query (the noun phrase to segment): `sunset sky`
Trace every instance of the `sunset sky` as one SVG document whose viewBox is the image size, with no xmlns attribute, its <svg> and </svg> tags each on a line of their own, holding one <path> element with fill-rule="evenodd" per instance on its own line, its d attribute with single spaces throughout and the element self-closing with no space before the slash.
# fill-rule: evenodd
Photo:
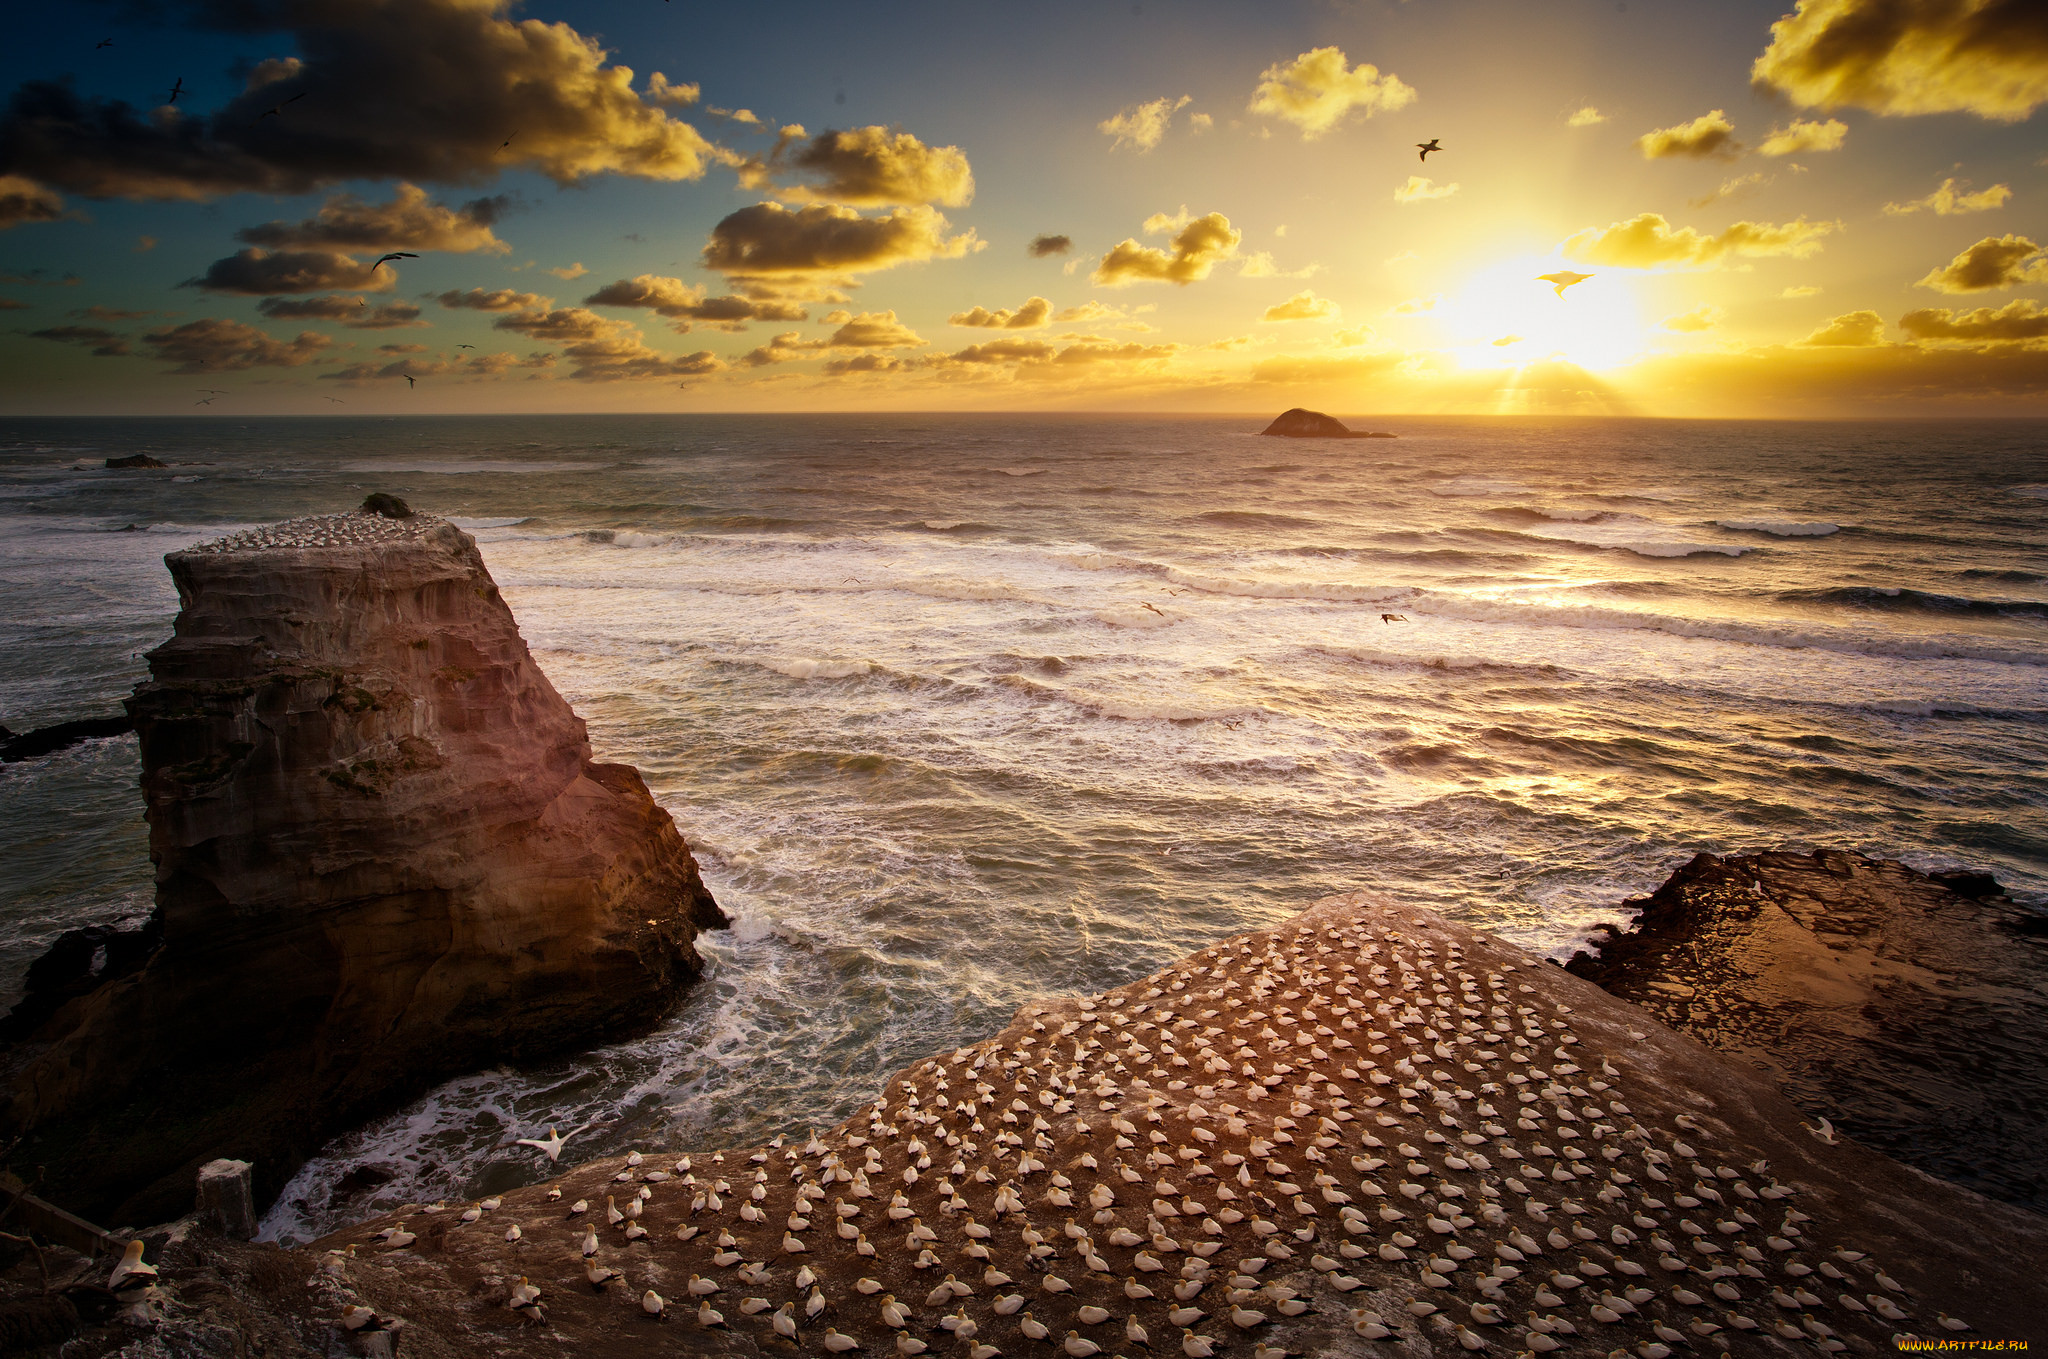
<svg viewBox="0 0 2048 1359">
<path fill-rule="evenodd" d="M 11 21 L 0 132 L 0 412 L 181 414 L 904 409 L 1429 412 L 1770 416 L 2048 414 L 2048 6 L 2027 0 L 1512 0 L 709 6 L 677 0 L 197 0 L 46 5 Z M 1539 275 L 1589 274 L 1560 292 Z"/>
</svg>

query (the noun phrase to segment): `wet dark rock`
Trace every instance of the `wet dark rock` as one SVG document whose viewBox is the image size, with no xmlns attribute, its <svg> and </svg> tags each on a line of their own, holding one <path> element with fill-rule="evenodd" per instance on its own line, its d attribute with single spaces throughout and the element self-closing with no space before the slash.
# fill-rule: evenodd
<svg viewBox="0 0 2048 1359">
<path fill-rule="evenodd" d="M 73 720 L 17 735 L 0 730 L 0 762 L 13 763 L 50 754 L 90 740 L 124 735 L 134 730 L 133 719 L 125 713 L 113 716 Z"/>
<path fill-rule="evenodd" d="M 1631 930 L 1612 934 L 1572 959 L 1567 969 L 1776 1079 L 1796 1105 L 1859 1140 L 1919 1169 L 2036 1212 L 2048 1212 L 2048 1008 L 2048 918 L 2009 901 L 1986 873 L 1923 874 L 1901 864 L 1833 851 L 1695 857 L 1647 899 L 1625 903 L 1642 911 Z"/>
<path fill-rule="evenodd" d="M 130 456 L 106 459 L 104 464 L 107 469 L 118 470 L 149 469 L 166 469 L 167 464 L 149 455 L 138 453 Z"/>
<path fill-rule="evenodd" d="M 365 498 L 360 507 L 362 512 L 378 515 L 390 519 L 410 519 L 414 512 L 408 504 L 400 498 L 386 493 L 379 492 L 371 494 Z"/>
</svg>

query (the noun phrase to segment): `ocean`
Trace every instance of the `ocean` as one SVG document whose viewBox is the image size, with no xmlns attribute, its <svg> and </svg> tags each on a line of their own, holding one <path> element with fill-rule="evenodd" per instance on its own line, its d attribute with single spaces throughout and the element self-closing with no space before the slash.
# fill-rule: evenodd
<svg viewBox="0 0 2048 1359">
<path fill-rule="evenodd" d="M 116 710 L 176 613 L 163 553 L 258 522 L 350 508 L 371 490 L 391 492 L 474 533 L 538 661 L 587 722 L 598 758 L 635 763 L 689 840 L 734 928 L 701 939 L 708 972 L 673 1017 L 649 1036 L 535 1068 L 473 1074 L 339 1139 L 297 1177 L 266 1221 L 267 1236 L 303 1240 L 396 1203 L 485 1193 L 539 1180 L 548 1167 L 513 1138 L 586 1125 L 568 1154 L 737 1145 L 843 1118 L 914 1058 L 988 1035 L 1028 998 L 1102 990 L 1340 890 L 1379 888 L 1560 958 L 1697 851 L 1831 847 L 1995 874 L 2023 902 L 2048 905 L 2048 422 L 1804 423 L 1377 417 L 1399 439 L 1331 442 L 1259 438 L 1260 418 L 856 415 L 382 419 L 0 420 L 0 721 L 16 730 Z M 63 928 L 147 913 L 152 890 L 132 737 L 0 768 L 0 1005 L 14 1001 L 27 962 Z M 102 460 L 141 451 L 171 464 L 163 471 L 108 472 Z"/>
</svg>

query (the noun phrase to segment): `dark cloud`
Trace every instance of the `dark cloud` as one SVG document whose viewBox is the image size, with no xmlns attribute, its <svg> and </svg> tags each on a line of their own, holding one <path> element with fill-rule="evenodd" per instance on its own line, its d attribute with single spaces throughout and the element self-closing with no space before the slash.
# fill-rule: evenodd
<svg viewBox="0 0 2048 1359">
<path fill-rule="evenodd" d="M 702 253 L 707 268 L 758 281 L 835 280 L 908 262 L 959 258 L 983 245 L 971 230 L 949 238 L 947 219 L 930 206 L 900 207 L 875 217 L 864 217 L 850 208 L 814 202 L 794 211 L 774 203 L 761 203 L 736 211 L 717 223 Z"/>
<path fill-rule="evenodd" d="M 1905 333 L 1917 340 L 1958 341 L 1981 343 L 2010 343 L 2048 340 L 2048 309 L 2029 299 L 2017 299 L 2000 308 L 1981 307 L 1968 310 L 1954 310 L 1943 308 L 1914 310 L 1901 317 L 1899 325 Z"/>
<path fill-rule="evenodd" d="M 767 160 L 741 166 L 742 184 L 751 188 L 776 183 L 785 175 L 810 176 L 817 183 L 782 188 L 782 195 L 799 201 L 818 200 L 865 206 L 935 204 L 953 207 L 965 206 L 973 199 L 974 185 L 968 158 L 955 146 L 929 147 L 912 134 L 876 126 L 841 131 L 827 130 L 805 141 L 801 126 L 786 127 Z"/>
<path fill-rule="evenodd" d="M 235 320 L 220 318 L 203 318 L 177 327 L 148 332 L 141 338 L 155 358 L 173 365 L 170 371 L 189 374 L 209 374 L 263 367 L 295 367 L 317 361 L 331 345 L 330 338 L 308 330 L 289 342 L 278 341 L 257 328 Z"/>
<path fill-rule="evenodd" d="M 7 297 L 0 297 L 0 311 L 19 310 L 29 309 L 31 304 Z"/>
<path fill-rule="evenodd" d="M 1798 0 L 1795 12 L 1772 24 L 1772 42 L 1751 68 L 1757 87 L 1784 92 L 1803 107 L 1855 106 L 1894 116 L 1960 111 L 1999 121 L 2018 122 L 2048 99 L 2048 9 L 2037 0 Z"/>
<path fill-rule="evenodd" d="M 699 376 L 724 369 L 728 365 L 707 350 L 684 356 L 669 356 L 647 346 L 637 327 L 577 307 L 547 310 L 536 309 L 506 314 L 494 322 L 494 328 L 523 334 L 534 339 L 563 345 L 562 355 L 577 366 L 569 376 L 579 381 L 602 382 Z"/>
<path fill-rule="evenodd" d="M 646 308 L 671 319 L 703 322 L 721 329 L 740 330 L 749 321 L 807 321 L 808 314 L 799 304 L 730 296 L 705 297 L 705 290 L 666 276 L 642 275 L 609 284 L 584 299 L 584 305 Z"/>
<path fill-rule="evenodd" d="M 508 199 L 479 198 L 459 211 L 431 201 L 425 191 L 411 184 L 399 184 L 390 203 L 373 205 L 346 193 L 329 198 L 312 218 L 296 222 L 274 221 L 240 230 L 236 238 L 252 245 L 275 248 L 314 247 L 340 251 L 432 250 L 438 251 L 504 253 L 511 248 L 490 229 Z"/>
<path fill-rule="evenodd" d="M 503 351 L 486 354 L 463 354 L 453 358 L 422 359 L 414 356 L 426 351 L 426 347 L 417 345 L 385 345 L 377 347 L 380 353 L 403 354 L 401 358 L 383 364 L 359 363 L 319 375 L 321 380 L 338 381 L 353 385 L 406 378 L 464 382 L 491 380 L 515 369 L 544 370 L 553 366 L 554 359 L 551 354 L 523 358 Z"/>
<path fill-rule="evenodd" d="M 64 214 L 64 204 L 60 195 L 46 187 L 20 175 L 0 174 L 0 231 L 25 223 L 56 220 Z"/>
<path fill-rule="evenodd" d="M 509 18 L 507 0 L 186 0 L 160 7 L 198 26 L 292 47 L 299 55 L 260 62 L 242 93 L 208 116 L 166 108 L 145 113 L 122 101 L 82 96 L 67 83 L 35 81 L 18 88 L 0 122 L 0 170 L 92 197 L 195 199 L 242 191 L 294 193 L 352 179 L 396 178 L 437 183 L 471 183 L 508 169 L 532 169 L 566 185 L 606 172 L 666 181 L 699 177 L 716 151 L 698 132 L 633 91 L 624 68 L 608 66 L 603 48 L 567 24 Z"/>
<path fill-rule="evenodd" d="M 473 288 L 465 292 L 451 289 L 434 296 L 444 308 L 500 312 L 544 310 L 552 307 L 552 300 L 540 295 L 505 289 L 489 290 Z"/>
<path fill-rule="evenodd" d="M 92 347 L 91 352 L 96 356 L 124 356 L 131 353 L 126 337 L 100 327 L 65 325 L 29 332 L 30 337 L 65 343 L 73 343 Z"/>
<path fill-rule="evenodd" d="M 217 292 L 257 296 L 348 289 L 388 292 L 396 283 L 395 267 L 389 263 L 377 268 L 347 255 L 328 250 L 303 250 L 269 251 L 253 246 L 213 263 L 204 275 L 185 281 L 178 286 Z"/>
<path fill-rule="evenodd" d="M 1929 272 L 1915 285 L 1949 293 L 1975 292 L 2018 286 L 2022 284 L 2048 281 L 2048 254 L 2031 239 L 2013 233 L 1998 237 L 1987 236 L 1958 254 L 1946 265 Z"/>
<path fill-rule="evenodd" d="M 1071 250 L 1072 244 L 1070 237 L 1058 234 L 1036 235 L 1027 246 L 1028 253 L 1037 258 L 1066 254 Z"/>
<path fill-rule="evenodd" d="M 332 295 L 323 297 L 292 299 L 276 297 L 266 298 L 257 309 L 268 318 L 283 320 L 335 320 L 349 328 L 369 330 L 420 327 L 429 324 L 420 319 L 420 308 L 409 303 L 389 303 L 371 309 L 364 298 L 356 295 Z"/>
<path fill-rule="evenodd" d="M 153 310 L 127 310 L 109 307 L 99 304 L 95 304 L 85 308 L 78 314 L 92 320 L 101 321 L 124 321 L 146 319 L 160 314 Z M 176 313 L 163 313 L 170 316 Z"/>
</svg>

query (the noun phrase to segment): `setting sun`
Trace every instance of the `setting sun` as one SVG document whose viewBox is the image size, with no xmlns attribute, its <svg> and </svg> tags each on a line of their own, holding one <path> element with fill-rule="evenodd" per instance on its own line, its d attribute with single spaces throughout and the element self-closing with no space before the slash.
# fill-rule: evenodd
<svg viewBox="0 0 2048 1359">
<path fill-rule="evenodd" d="M 1638 358 L 1646 348 L 1644 324 L 1632 288 L 1621 271 L 1599 271 L 1560 292 L 1539 276 L 1561 268 L 1556 257 L 1518 256 L 1481 269 L 1436 308 L 1446 345 L 1466 369 L 1516 367 L 1543 360 L 1561 361 L 1594 371 L 1610 370 Z"/>
</svg>

